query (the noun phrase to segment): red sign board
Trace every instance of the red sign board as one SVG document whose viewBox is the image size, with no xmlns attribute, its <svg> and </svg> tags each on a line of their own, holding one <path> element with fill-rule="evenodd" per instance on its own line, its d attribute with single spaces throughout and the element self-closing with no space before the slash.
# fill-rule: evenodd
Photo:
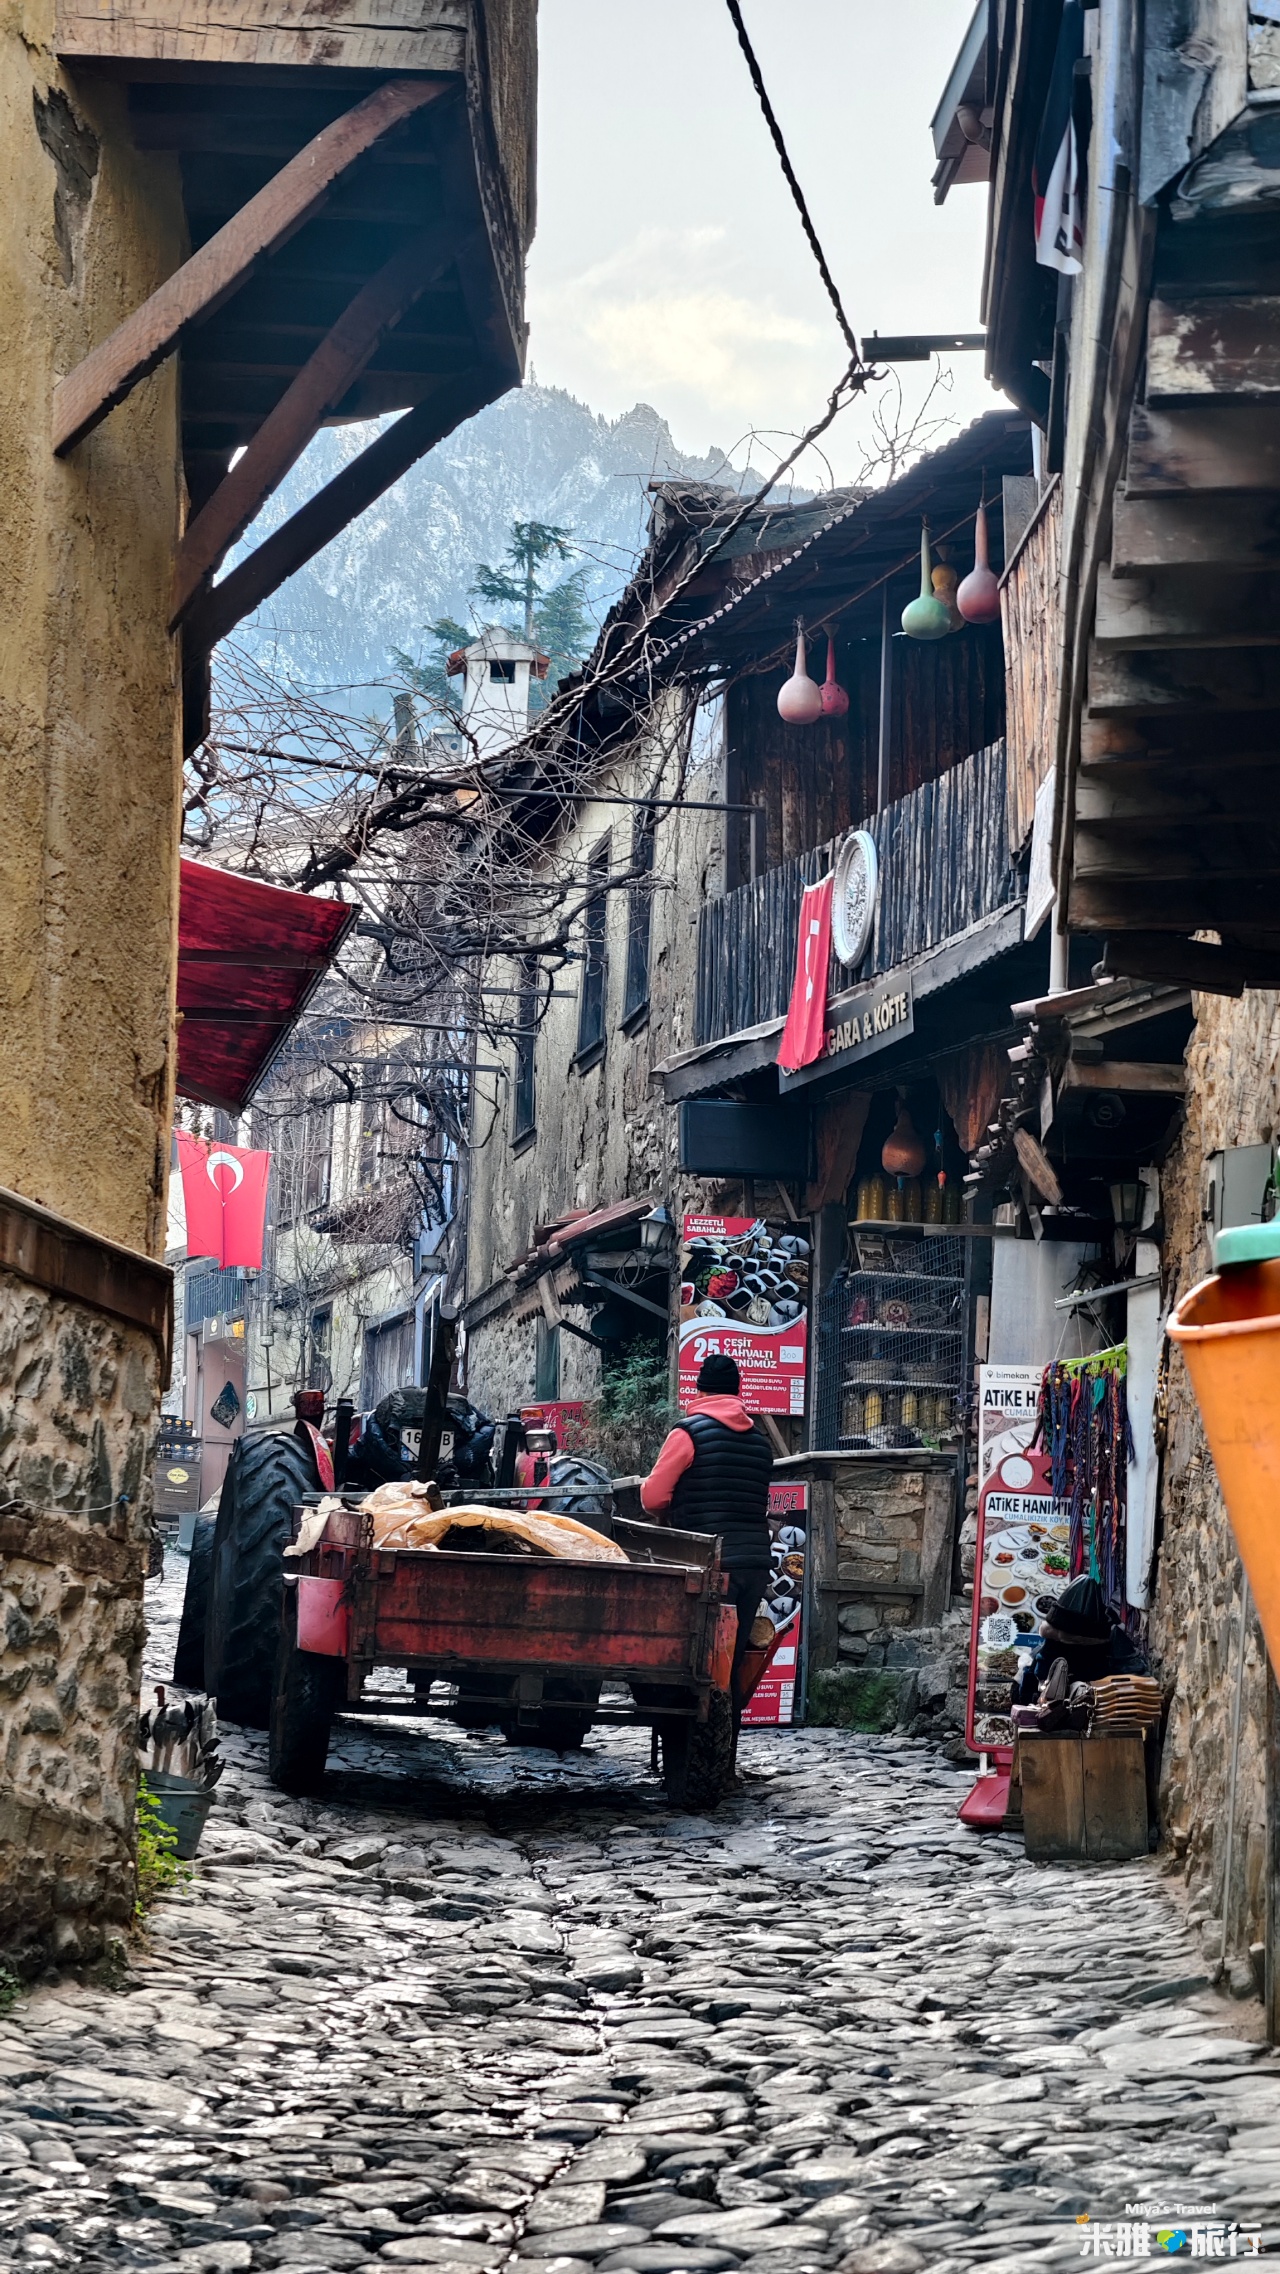
<svg viewBox="0 0 1280 2274">
<path fill-rule="evenodd" d="M 793 1722 L 802 1633 L 809 1484 L 789 1482 L 770 1486 L 769 1519 L 772 1538 L 770 1578 L 759 1615 L 768 1615 L 780 1637 L 771 1660 L 743 1714 L 744 1726 L 787 1726 Z"/>
<path fill-rule="evenodd" d="M 548 1401 L 523 1406 L 520 1410 L 521 1420 L 527 1429 L 548 1429 L 554 1432 L 557 1450 L 563 1452 L 580 1450 L 586 1442 L 585 1405 L 583 1401 Z"/>
<path fill-rule="evenodd" d="M 804 1413 L 809 1292 L 809 1243 L 798 1231 L 766 1225 L 763 1220 L 687 1214 L 684 1218 L 679 1317 L 679 1396 L 682 1404 L 696 1393 L 697 1374 L 704 1359 L 715 1352 L 734 1358 L 741 1374 L 743 1403 L 749 1412 L 800 1415 Z"/>
</svg>

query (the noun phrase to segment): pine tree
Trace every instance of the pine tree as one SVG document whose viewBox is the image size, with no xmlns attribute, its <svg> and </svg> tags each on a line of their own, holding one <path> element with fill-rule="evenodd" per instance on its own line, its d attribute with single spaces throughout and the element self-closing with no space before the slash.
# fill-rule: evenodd
<svg viewBox="0 0 1280 2274">
<path fill-rule="evenodd" d="M 581 662 L 590 647 L 593 630 L 585 605 L 586 568 L 573 571 L 547 590 L 542 577 L 547 563 L 569 559 L 571 530 L 535 521 L 512 523 L 509 543 L 499 567 L 478 563 L 471 595 L 504 612 L 500 627 L 516 632 L 549 656 L 546 679 L 532 681 L 530 710 L 542 709 L 559 680 Z M 454 620 L 444 616 L 427 628 L 435 652 L 418 661 L 402 650 L 392 650 L 394 664 L 411 689 L 426 700 L 434 713 L 456 718 L 461 715 L 462 683 L 447 676 L 447 655 L 469 644 L 476 635 Z"/>
</svg>

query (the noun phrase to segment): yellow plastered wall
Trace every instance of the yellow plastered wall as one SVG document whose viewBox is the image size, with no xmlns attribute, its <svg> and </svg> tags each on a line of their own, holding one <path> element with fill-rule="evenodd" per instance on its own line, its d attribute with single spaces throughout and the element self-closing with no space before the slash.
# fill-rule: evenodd
<svg viewBox="0 0 1280 2274">
<path fill-rule="evenodd" d="M 122 87 L 61 72 L 52 51 L 52 5 L 0 6 L 0 619 L 0 1183 L 118 1241 L 156 1253 L 162 1248 L 170 1113 L 180 785 L 177 656 L 165 625 L 181 494 L 173 361 L 145 381 L 65 462 L 54 460 L 49 441 L 52 386 L 180 264 L 186 250 L 178 176 L 172 161 L 133 150 Z"/>
</svg>

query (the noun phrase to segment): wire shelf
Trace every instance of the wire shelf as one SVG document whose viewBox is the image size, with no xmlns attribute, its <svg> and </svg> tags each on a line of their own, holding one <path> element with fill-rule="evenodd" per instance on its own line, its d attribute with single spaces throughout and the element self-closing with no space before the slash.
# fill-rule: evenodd
<svg viewBox="0 0 1280 2274">
<path fill-rule="evenodd" d="M 962 1236 L 935 1235 L 926 1242 L 911 1237 L 921 1228 L 883 1230 L 851 1226 L 850 1262 L 838 1273 L 820 1301 L 816 1441 L 824 1450 L 901 1449 L 950 1446 L 959 1436 L 965 1423 L 968 1304 L 967 1248 Z"/>
</svg>

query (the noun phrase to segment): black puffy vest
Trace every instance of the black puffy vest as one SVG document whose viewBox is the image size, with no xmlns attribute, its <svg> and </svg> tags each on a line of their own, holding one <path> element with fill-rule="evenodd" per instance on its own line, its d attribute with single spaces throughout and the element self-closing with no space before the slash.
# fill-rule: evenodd
<svg viewBox="0 0 1280 2274">
<path fill-rule="evenodd" d="M 694 1443 L 694 1459 L 677 1481 L 672 1500 L 672 1518 L 677 1527 L 722 1535 L 724 1566 L 730 1569 L 769 1563 L 768 1493 L 773 1464 L 771 1446 L 757 1422 L 749 1431 L 736 1430 L 704 1413 L 678 1422 Z"/>
</svg>

